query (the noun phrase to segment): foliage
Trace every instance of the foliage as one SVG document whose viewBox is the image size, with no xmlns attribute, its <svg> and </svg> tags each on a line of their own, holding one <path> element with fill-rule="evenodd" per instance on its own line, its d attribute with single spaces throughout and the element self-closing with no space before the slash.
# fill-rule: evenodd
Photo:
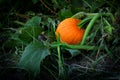
<svg viewBox="0 0 120 80">
<path fill-rule="evenodd" d="M 0 80 L 6 80 L 11 79 L 20 80 L 18 79 L 25 80 L 31 79 L 38 80 L 77 80 L 81 79 L 88 80 L 88 79 L 95 80 L 97 79 L 102 80 L 116 79 L 120 79 L 119 75 L 120 75 L 119 60 L 120 54 L 119 56 L 120 50 L 119 43 L 120 39 L 119 26 L 120 17 L 119 13 L 120 13 L 119 1 L 115 0 L 108 1 L 104 0 L 49 0 L 51 1 L 45 0 L 29 0 L 31 1 L 23 0 L 18 0 L 14 1 L 10 0 L 0 0 L 0 35 L 1 33 L 0 40 L 1 45 L 0 50 Z M 56 39 L 55 35 L 55 31 L 58 23 L 64 19 L 70 17 L 79 18 L 83 21 L 77 25 L 85 29 L 85 34 L 81 43 L 77 45 L 71 45 L 64 43 L 59 42 L 60 36 Z"/>
<path fill-rule="evenodd" d="M 29 71 L 30 71 L 31 77 L 32 75 L 36 76 L 40 71 L 40 64 L 46 56 L 50 55 L 50 53 L 47 47 L 42 45 L 40 44 L 42 43 L 36 42 L 29 44 L 25 49 L 20 60 L 19 64 L 18 64 L 20 67 L 21 69 L 23 67 L 24 68 Z"/>
</svg>

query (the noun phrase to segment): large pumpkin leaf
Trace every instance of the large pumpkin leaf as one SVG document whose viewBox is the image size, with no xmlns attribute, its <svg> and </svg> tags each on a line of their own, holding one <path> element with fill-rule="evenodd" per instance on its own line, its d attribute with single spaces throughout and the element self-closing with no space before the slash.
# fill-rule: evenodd
<svg viewBox="0 0 120 80">
<path fill-rule="evenodd" d="M 36 16 L 33 17 L 29 20 L 28 20 L 24 26 L 26 27 L 35 26 L 40 26 L 41 18 L 42 17 Z"/>
<path fill-rule="evenodd" d="M 23 53 L 19 63 L 18 64 L 19 67 L 25 69 L 30 72 L 30 75 L 33 75 L 34 78 L 40 71 L 40 65 L 43 60 L 43 58 L 44 60 L 46 56 L 50 55 L 50 53 L 48 47 L 45 46 L 39 42 L 36 42 L 29 44 L 25 49 Z"/>
<path fill-rule="evenodd" d="M 27 44 L 36 39 L 37 37 L 38 39 L 38 34 L 39 36 L 42 30 L 40 26 L 41 18 L 41 17 L 36 16 L 34 17 L 26 22 L 26 23 L 23 28 L 20 29 L 19 34 L 20 32 L 19 38 L 20 40 L 26 44 Z"/>
</svg>

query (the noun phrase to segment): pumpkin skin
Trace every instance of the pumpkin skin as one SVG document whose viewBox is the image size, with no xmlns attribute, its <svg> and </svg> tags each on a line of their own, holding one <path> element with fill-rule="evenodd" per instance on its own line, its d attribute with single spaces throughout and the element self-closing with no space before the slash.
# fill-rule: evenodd
<svg viewBox="0 0 120 80">
<path fill-rule="evenodd" d="M 69 18 L 66 19 L 61 22 L 60 21 L 60 25 L 59 23 L 58 25 L 55 33 L 57 38 L 59 33 L 60 37 L 60 41 L 63 42 L 67 43 L 68 44 L 79 44 L 82 40 L 85 30 L 80 28 L 80 27 L 76 25 L 81 21 L 79 19 Z"/>
</svg>

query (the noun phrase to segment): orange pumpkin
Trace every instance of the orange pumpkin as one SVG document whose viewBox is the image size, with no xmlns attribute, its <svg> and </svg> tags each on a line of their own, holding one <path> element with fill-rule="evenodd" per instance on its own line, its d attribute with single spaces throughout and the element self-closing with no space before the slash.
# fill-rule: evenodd
<svg viewBox="0 0 120 80">
<path fill-rule="evenodd" d="M 79 44 L 81 41 L 85 31 L 86 30 L 82 29 L 78 26 L 76 25 L 82 20 L 72 18 L 68 18 L 66 19 L 61 22 L 60 21 L 60 25 L 59 23 L 58 26 L 55 33 L 56 33 L 56 35 L 57 37 L 59 33 L 60 36 L 60 41 L 63 42 L 67 43 L 68 44 Z"/>
</svg>

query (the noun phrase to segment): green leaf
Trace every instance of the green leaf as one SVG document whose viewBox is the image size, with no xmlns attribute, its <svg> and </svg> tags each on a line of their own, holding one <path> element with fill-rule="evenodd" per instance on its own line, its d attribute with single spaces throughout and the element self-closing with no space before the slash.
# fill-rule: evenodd
<svg viewBox="0 0 120 80">
<path fill-rule="evenodd" d="M 47 47 L 43 45 L 39 42 L 35 42 L 30 44 L 25 48 L 25 49 L 23 53 L 19 63 L 18 64 L 19 67 L 25 69 L 29 71 L 31 75 L 33 75 L 34 78 L 40 71 L 40 65 L 44 58 L 45 60 L 46 56 L 50 55 L 50 53 L 48 47 Z"/>
<path fill-rule="evenodd" d="M 42 17 L 36 16 L 32 18 L 26 22 L 25 27 L 36 26 L 40 26 L 41 18 Z"/>
<path fill-rule="evenodd" d="M 26 44 L 30 43 L 32 41 L 36 40 L 42 31 L 42 28 L 40 27 L 41 17 L 36 16 L 34 17 L 26 22 L 26 23 L 23 28 L 20 28 L 19 33 L 20 33 L 19 36 L 20 40 Z"/>
<path fill-rule="evenodd" d="M 70 56 L 66 58 L 71 59 L 76 56 L 80 54 L 81 53 L 80 50 L 78 50 L 66 48 L 66 49 L 70 54 Z"/>
<path fill-rule="evenodd" d="M 71 10 L 70 9 L 66 9 L 65 8 L 61 9 L 61 11 L 59 13 L 60 20 L 61 19 L 63 19 L 71 17 L 73 14 Z"/>
<path fill-rule="evenodd" d="M 112 35 L 114 28 L 115 27 L 109 26 L 105 26 L 105 31 L 111 35 Z"/>
</svg>

